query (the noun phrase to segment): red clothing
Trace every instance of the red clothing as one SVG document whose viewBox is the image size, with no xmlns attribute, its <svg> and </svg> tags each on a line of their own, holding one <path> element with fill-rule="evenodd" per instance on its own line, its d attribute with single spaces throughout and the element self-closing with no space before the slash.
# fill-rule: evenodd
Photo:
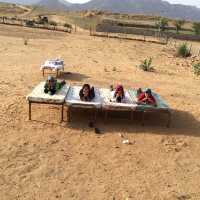
<svg viewBox="0 0 200 200">
<path fill-rule="evenodd" d="M 114 97 L 116 97 L 118 93 L 122 92 L 121 93 L 123 99 L 125 97 L 124 90 L 124 89 L 122 85 L 117 85 L 117 88 L 116 86 Z"/>
<path fill-rule="evenodd" d="M 144 92 L 143 92 L 139 95 L 138 100 L 140 102 L 150 104 L 156 104 L 156 101 L 154 97 L 152 96 L 154 95 L 147 95 L 147 99 Z"/>
</svg>

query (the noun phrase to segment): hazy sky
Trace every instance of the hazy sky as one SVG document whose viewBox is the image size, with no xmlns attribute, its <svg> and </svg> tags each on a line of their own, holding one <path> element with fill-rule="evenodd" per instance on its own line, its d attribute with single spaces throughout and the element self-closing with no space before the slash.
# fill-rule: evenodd
<svg viewBox="0 0 200 200">
<path fill-rule="evenodd" d="M 177 3 L 189 5 L 195 5 L 199 7 L 200 7 L 200 0 L 165 0 L 168 1 L 172 3 Z M 68 0 L 69 2 L 76 3 L 84 3 L 90 1 L 88 0 Z"/>
</svg>

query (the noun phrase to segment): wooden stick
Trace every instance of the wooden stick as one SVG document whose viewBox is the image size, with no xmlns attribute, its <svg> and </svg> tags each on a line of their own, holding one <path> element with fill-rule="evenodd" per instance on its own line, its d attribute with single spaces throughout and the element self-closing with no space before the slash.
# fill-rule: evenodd
<svg viewBox="0 0 200 200">
<path fill-rule="evenodd" d="M 69 105 L 67 112 L 67 122 L 71 122 L 71 109 Z"/>
<path fill-rule="evenodd" d="M 168 112 L 168 117 L 167 128 L 170 128 L 171 122 L 171 112 Z"/>
<path fill-rule="evenodd" d="M 61 113 L 61 122 L 63 122 L 63 117 L 64 119 L 63 115 L 64 117 L 64 104 L 62 104 Z"/>
<path fill-rule="evenodd" d="M 31 102 L 29 100 L 29 120 L 31 120 Z"/>
</svg>

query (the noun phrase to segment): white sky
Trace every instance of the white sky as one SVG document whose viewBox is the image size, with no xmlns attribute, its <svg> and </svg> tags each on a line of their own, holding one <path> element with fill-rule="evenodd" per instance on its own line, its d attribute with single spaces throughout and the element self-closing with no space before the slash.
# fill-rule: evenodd
<svg viewBox="0 0 200 200">
<path fill-rule="evenodd" d="M 165 0 L 171 3 L 178 3 L 188 5 L 195 5 L 199 7 L 200 7 L 200 0 Z M 68 0 L 69 2 L 76 3 L 84 3 L 90 1 L 88 0 Z"/>
</svg>

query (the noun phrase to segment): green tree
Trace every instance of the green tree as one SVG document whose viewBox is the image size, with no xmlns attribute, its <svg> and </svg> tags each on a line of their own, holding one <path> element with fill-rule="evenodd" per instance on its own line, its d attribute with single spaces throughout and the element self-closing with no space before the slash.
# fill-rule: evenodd
<svg viewBox="0 0 200 200">
<path fill-rule="evenodd" d="M 196 35 L 200 35 L 200 22 L 194 22 L 193 25 L 193 31 L 194 31 Z"/>
<path fill-rule="evenodd" d="M 165 18 L 159 18 L 161 19 L 157 22 L 156 23 L 156 27 L 158 28 L 159 32 L 164 32 L 168 26 L 168 20 Z"/>
<path fill-rule="evenodd" d="M 179 32 L 182 28 L 182 27 L 185 23 L 185 21 L 183 20 L 175 20 L 173 23 L 176 29 L 176 33 L 179 34 Z"/>
</svg>

